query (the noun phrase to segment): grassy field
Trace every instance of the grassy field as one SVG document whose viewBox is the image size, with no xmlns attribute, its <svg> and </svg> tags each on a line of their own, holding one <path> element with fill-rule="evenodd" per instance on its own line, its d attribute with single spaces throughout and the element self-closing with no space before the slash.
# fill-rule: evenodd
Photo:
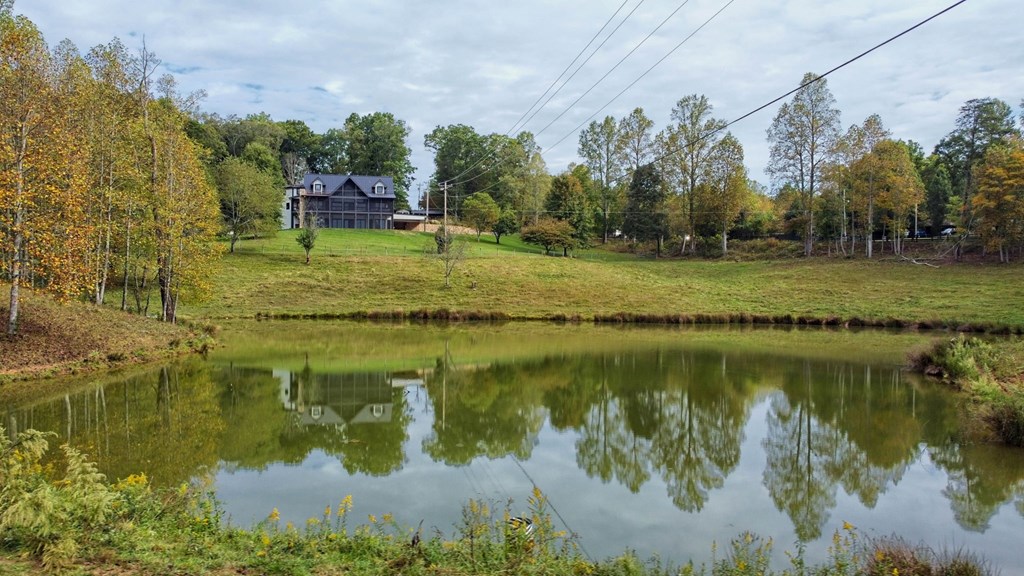
<svg viewBox="0 0 1024 576">
<path fill-rule="evenodd" d="M 187 305 L 183 314 L 195 318 L 242 318 L 263 315 L 316 315 L 339 316 L 363 313 L 445 309 L 501 313 L 513 318 L 538 319 L 555 316 L 578 317 L 584 320 L 620 313 L 658 315 L 755 315 L 876 320 L 928 321 L 955 328 L 964 324 L 992 324 L 1024 328 L 1024 269 L 1019 265 L 965 264 L 918 265 L 908 261 L 823 258 L 741 262 L 642 258 L 603 250 L 584 251 L 573 258 L 549 257 L 511 237 L 496 245 L 492 236 L 469 240 L 467 256 L 454 271 L 451 288 L 445 290 L 442 263 L 429 256 L 433 241 L 430 234 L 336 230 L 323 230 L 308 267 L 291 231 L 282 231 L 272 238 L 240 242 L 235 253 L 226 255 L 213 281 L 215 297 L 206 303 Z"/>
</svg>

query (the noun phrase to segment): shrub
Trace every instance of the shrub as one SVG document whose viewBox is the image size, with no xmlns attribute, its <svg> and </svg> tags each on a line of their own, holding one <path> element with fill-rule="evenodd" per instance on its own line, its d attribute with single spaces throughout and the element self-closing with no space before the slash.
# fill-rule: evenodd
<svg viewBox="0 0 1024 576">
<path fill-rule="evenodd" d="M 48 450 L 48 434 L 33 431 L 21 432 L 13 442 L 0 427 L 0 532 L 5 540 L 28 550 L 37 557 L 47 570 L 59 570 L 77 558 L 80 545 L 103 534 L 106 523 L 114 514 L 114 504 L 119 497 L 105 482 L 105 477 L 81 453 L 67 445 L 60 446 L 66 463 L 63 475 L 56 475 L 52 466 L 42 466 L 42 460 Z"/>
</svg>

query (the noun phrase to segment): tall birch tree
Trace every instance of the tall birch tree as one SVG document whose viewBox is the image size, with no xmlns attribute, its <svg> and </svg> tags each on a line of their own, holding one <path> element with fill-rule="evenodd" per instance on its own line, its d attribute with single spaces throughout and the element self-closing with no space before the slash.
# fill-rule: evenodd
<svg viewBox="0 0 1024 576">
<path fill-rule="evenodd" d="M 767 172 L 777 186 L 791 185 L 800 196 L 803 213 L 804 254 L 808 256 L 812 254 L 815 229 L 814 222 L 814 200 L 819 191 L 821 178 L 824 168 L 834 160 L 836 144 L 840 133 L 840 113 L 825 80 L 812 73 L 808 73 L 803 76 L 800 88 L 789 103 L 783 103 L 767 133 L 770 150 Z"/>
<path fill-rule="evenodd" d="M 602 122 L 593 121 L 580 134 L 578 151 L 599 184 L 599 198 L 603 242 L 607 243 L 612 226 L 613 210 L 620 202 L 622 194 L 618 185 L 623 173 L 622 155 L 620 149 L 619 128 L 613 116 L 606 116 Z"/>
<path fill-rule="evenodd" d="M 698 221 L 698 187 L 709 173 L 711 161 L 717 147 L 724 137 L 721 133 L 727 122 L 713 117 L 713 107 L 706 96 L 694 94 L 683 97 L 677 102 L 671 113 L 673 123 L 659 137 L 664 159 L 662 166 L 667 178 L 682 198 L 686 216 L 687 228 L 683 235 L 684 239 L 680 252 L 685 252 L 687 246 L 686 238 L 696 239 Z M 692 250 L 697 247 L 694 241 Z"/>
</svg>

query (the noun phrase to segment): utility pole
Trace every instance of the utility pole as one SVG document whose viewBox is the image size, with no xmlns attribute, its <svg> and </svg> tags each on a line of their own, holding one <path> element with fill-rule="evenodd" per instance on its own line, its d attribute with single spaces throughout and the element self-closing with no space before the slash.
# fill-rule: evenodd
<svg viewBox="0 0 1024 576">
<path fill-rule="evenodd" d="M 442 188 L 444 195 L 444 206 L 443 225 L 445 230 L 444 235 L 445 248 L 447 251 L 448 243 L 448 238 L 449 234 L 448 229 L 448 221 L 447 216 L 448 212 L 447 208 L 448 194 L 448 190 L 449 184 L 447 180 L 442 184 Z"/>
</svg>

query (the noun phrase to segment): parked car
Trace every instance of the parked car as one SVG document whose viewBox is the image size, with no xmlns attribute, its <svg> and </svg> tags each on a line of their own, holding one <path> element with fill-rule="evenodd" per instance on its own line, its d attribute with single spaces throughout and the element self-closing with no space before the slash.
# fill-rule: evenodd
<svg viewBox="0 0 1024 576">
<path fill-rule="evenodd" d="M 941 231 L 941 235 L 944 237 L 949 237 L 955 234 L 956 234 L 956 227 L 954 226 L 950 226 L 945 228 Z"/>
</svg>

